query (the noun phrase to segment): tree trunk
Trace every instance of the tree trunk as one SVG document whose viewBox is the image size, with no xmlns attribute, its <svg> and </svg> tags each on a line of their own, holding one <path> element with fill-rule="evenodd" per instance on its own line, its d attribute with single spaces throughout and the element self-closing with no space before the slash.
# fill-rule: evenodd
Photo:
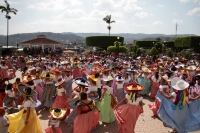
<svg viewBox="0 0 200 133">
<path fill-rule="evenodd" d="M 8 47 L 8 40 L 9 28 L 9 19 L 7 17 L 7 49 Z"/>
</svg>

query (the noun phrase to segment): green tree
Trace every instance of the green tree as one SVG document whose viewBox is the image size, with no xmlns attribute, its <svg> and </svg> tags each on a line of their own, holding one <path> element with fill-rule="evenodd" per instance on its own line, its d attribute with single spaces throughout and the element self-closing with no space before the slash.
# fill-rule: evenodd
<svg viewBox="0 0 200 133">
<path fill-rule="evenodd" d="M 166 54 L 168 55 L 166 56 L 173 57 L 173 52 L 170 48 L 170 50 L 167 50 Z"/>
<path fill-rule="evenodd" d="M 104 19 L 103 17 L 103 21 L 104 21 L 109 24 L 107 27 L 109 31 L 109 35 L 110 37 L 110 32 L 111 28 L 110 24 L 112 23 L 116 23 L 115 22 L 113 19 L 111 22 L 111 15 L 107 15 Z"/>
<path fill-rule="evenodd" d="M 153 55 L 158 55 L 159 53 L 157 49 L 155 48 L 157 47 L 152 47 L 150 51 L 150 54 Z"/>
<path fill-rule="evenodd" d="M 114 52 L 118 54 L 121 52 L 122 53 L 126 53 L 127 52 L 127 48 L 125 46 L 121 46 L 122 43 L 118 41 L 115 41 L 114 44 L 114 46 L 109 46 L 107 49 L 108 52 Z"/>
<path fill-rule="evenodd" d="M 141 55 L 141 51 L 139 47 L 136 52 L 136 53 L 138 56 Z"/>
<path fill-rule="evenodd" d="M 162 46 L 161 42 L 156 42 L 154 46 L 155 46 L 159 53 L 162 53 Z"/>
<path fill-rule="evenodd" d="M 5 12 L 6 12 L 6 15 L 5 16 L 7 20 L 7 48 L 8 46 L 8 40 L 9 26 L 9 19 L 11 19 L 11 15 L 10 17 L 9 13 L 14 13 L 16 15 L 18 11 L 19 10 L 14 9 L 16 8 L 11 8 L 9 2 L 8 4 L 7 0 L 3 1 L 5 2 L 6 6 L 0 6 L 0 9 L 2 13 Z"/>
</svg>

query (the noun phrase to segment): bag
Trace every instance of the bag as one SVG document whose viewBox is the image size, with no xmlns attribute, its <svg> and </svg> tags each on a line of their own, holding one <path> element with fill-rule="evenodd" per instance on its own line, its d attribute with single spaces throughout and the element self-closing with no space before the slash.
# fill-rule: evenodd
<svg viewBox="0 0 200 133">
<path fill-rule="evenodd" d="M 110 94 L 111 96 L 111 107 L 114 108 L 117 104 L 117 99 L 114 94 Z"/>
</svg>

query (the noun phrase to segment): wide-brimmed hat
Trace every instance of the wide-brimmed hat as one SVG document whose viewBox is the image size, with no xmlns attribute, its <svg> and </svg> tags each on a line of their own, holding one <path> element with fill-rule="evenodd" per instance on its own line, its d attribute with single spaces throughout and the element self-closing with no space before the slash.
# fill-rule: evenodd
<svg viewBox="0 0 200 133">
<path fill-rule="evenodd" d="M 124 90 L 134 92 L 136 92 L 144 90 L 144 87 L 142 85 L 135 83 L 131 83 L 127 84 L 124 88 Z"/>
<path fill-rule="evenodd" d="M 142 66 L 142 71 L 145 72 L 150 73 L 152 71 L 148 69 L 149 68 L 143 67 Z"/>
<path fill-rule="evenodd" d="M 19 92 L 24 95 L 29 96 L 36 95 L 37 94 L 36 91 L 32 90 L 31 88 L 26 86 L 27 85 L 21 84 L 19 84 L 18 87 Z"/>
<path fill-rule="evenodd" d="M 102 79 L 104 80 L 102 81 L 107 81 L 105 82 L 109 81 L 112 81 L 114 79 L 110 76 L 107 77 Z"/>
<path fill-rule="evenodd" d="M 56 83 L 55 82 L 55 86 L 58 86 L 64 83 L 65 80 L 61 78 L 57 80 L 59 81 Z"/>
<path fill-rule="evenodd" d="M 200 67 L 197 67 L 196 70 L 196 72 L 200 72 Z"/>
<path fill-rule="evenodd" d="M 192 65 L 190 66 L 189 66 L 185 69 L 192 71 L 194 71 L 196 68 L 196 66 Z"/>
<path fill-rule="evenodd" d="M 125 79 L 120 75 L 116 75 L 115 78 L 116 81 L 124 81 Z"/>
<path fill-rule="evenodd" d="M 100 72 L 102 70 L 101 67 L 96 65 L 96 67 L 95 65 L 92 69 L 93 72 Z"/>
<path fill-rule="evenodd" d="M 129 68 L 128 70 L 127 68 L 127 72 L 137 72 L 137 69 L 133 68 Z"/>
<path fill-rule="evenodd" d="M 42 73 L 40 76 L 40 78 L 52 79 L 56 76 L 50 73 Z"/>
<path fill-rule="evenodd" d="M 68 61 L 62 61 L 60 64 L 64 65 L 69 64 L 71 63 Z"/>
<path fill-rule="evenodd" d="M 173 73 L 178 69 L 174 66 L 173 66 L 168 70 Z"/>
<path fill-rule="evenodd" d="M 50 110 L 49 110 L 52 117 L 55 118 L 60 119 L 58 118 L 63 118 L 66 114 L 67 110 L 63 108 L 50 108 Z"/>
<path fill-rule="evenodd" d="M 174 89 L 179 90 L 184 90 L 189 87 L 189 83 L 177 77 L 174 77 L 171 81 L 171 85 Z"/>
<path fill-rule="evenodd" d="M 51 73 L 55 73 L 53 74 L 60 73 L 61 75 L 62 71 L 59 69 L 54 69 L 56 70 L 52 70 Z"/>
<path fill-rule="evenodd" d="M 73 71 L 67 68 L 61 71 L 66 72 L 71 72 Z"/>
<path fill-rule="evenodd" d="M 96 82 L 98 79 L 99 78 L 96 78 L 94 74 L 88 75 L 90 74 L 87 74 L 88 78 L 89 78 L 94 81 Z"/>
<path fill-rule="evenodd" d="M 166 81 L 170 81 L 167 75 L 161 76 L 160 74 L 160 77 Z"/>
<path fill-rule="evenodd" d="M 36 77 L 32 75 L 28 75 L 23 77 L 23 81 L 26 82 L 26 83 L 31 81 L 35 79 Z"/>
<path fill-rule="evenodd" d="M 200 80 L 200 74 L 197 74 L 194 76 L 195 80 Z"/>
<path fill-rule="evenodd" d="M 89 86 L 89 84 L 86 79 L 85 79 L 81 77 L 77 78 L 73 81 L 77 84 L 80 85 L 87 87 Z"/>
<path fill-rule="evenodd" d="M 110 69 L 107 69 L 107 68 L 102 71 L 105 72 L 110 71 Z"/>
</svg>

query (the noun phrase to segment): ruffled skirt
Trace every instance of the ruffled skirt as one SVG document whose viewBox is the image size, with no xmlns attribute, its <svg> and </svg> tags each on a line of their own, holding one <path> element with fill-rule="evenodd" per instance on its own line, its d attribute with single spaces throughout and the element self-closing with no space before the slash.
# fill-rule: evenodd
<svg viewBox="0 0 200 133">
<path fill-rule="evenodd" d="M 152 98 L 156 98 L 155 97 L 159 88 L 159 82 L 153 82 L 152 84 L 150 97 Z"/>
<path fill-rule="evenodd" d="M 154 116 L 158 116 L 157 112 L 160 106 L 160 104 L 159 100 L 155 99 L 155 102 L 151 104 L 148 104 L 149 107 L 152 111 Z"/>
<path fill-rule="evenodd" d="M 23 110 L 22 110 L 17 113 L 12 114 L 8 115 L 7 116 L 8 120 L 9 118 L 10 125 L 8 129 L 9 133 L 42 133 L 42 129 L 38 118 L 35 110 L 33 109 L 30 110 L 30 114 L 29 116 L 27 125 L 25 125 L 26 115 L 26 113 L 22 113 L 25 111 Z"/>
<path fill-rule="evenodd" d="M 126 105 L 122 105 L 115 109 L 114 113 L 115 113 L 116 120 L 118 125 L 118 131 L 121 133 L 134 133 L 135 125 L 138 118 L 141 113 L 141 111 L 142 111 L 140 106 L 133 105 L 129 104 L 124 104 Z"/>
<path fill-rule="evenodd" d="M 53 133 L 52 127 L 47 127 L 49 128 L 45 129 L 45 133 Z M 62 133 L 62 130 L 58 127 L 53 127 L 55 128 L 55 132 L 58 133 Z"/>
<path fill-rule="evenodd" d="M 92 129 L 96 128 L 97 123 L 98 125 L 99 116 L 99 112 L 90 111 L 90 112 L 83 114 L 76 115 L 78 116 L 75 118 L 73 128 L 74 126 L 74 133 L 90 133 Z"/>
</svg>

